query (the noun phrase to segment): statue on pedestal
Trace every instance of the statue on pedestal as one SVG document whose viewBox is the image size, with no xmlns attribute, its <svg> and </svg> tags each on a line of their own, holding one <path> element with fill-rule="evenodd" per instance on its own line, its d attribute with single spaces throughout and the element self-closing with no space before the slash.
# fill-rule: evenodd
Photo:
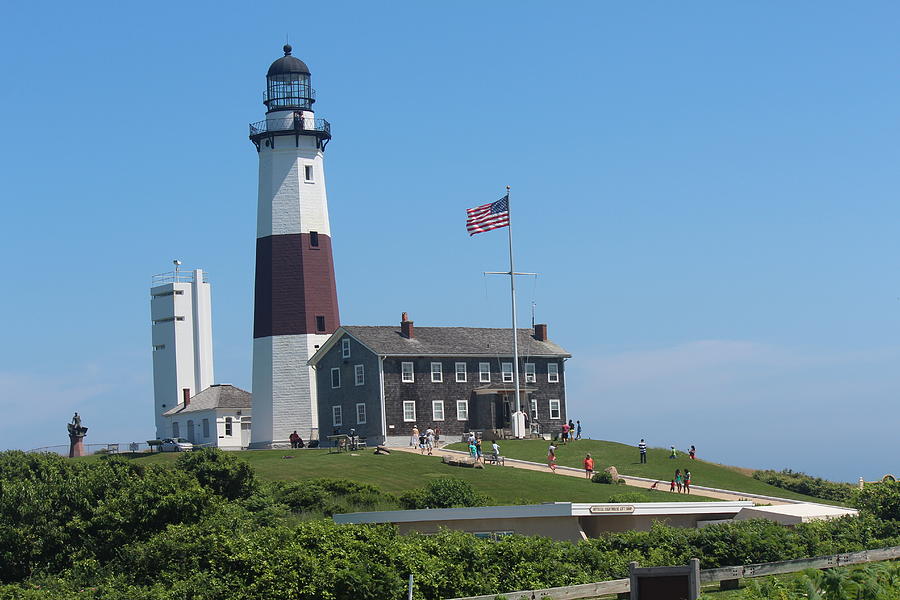
<svg viewBox="0 0 900 600">
<path fill-rule="evenodd" d="M 81 418 L 76 411 L 71 422 L 67 424 L 70 440 L 70 446 L 69 457 L 84 456 L 83 440 L 89 428 L 81 426 Z"/>
</svg>

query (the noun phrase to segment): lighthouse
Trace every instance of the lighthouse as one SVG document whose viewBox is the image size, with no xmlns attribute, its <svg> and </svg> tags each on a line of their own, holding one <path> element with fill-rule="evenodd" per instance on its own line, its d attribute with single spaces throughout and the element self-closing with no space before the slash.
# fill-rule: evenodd
<svg viewBox="0 0 900 600">
<path fill-rule="evenodd" d="M 327 120 L 316 118 L 312 107 L 316 101 L 307 64 L 292 55 L 292 46 L 284 45 L 284 56 L 272 63 L 267 72 L 263 103 L 266 107 L 265 120 L 250 124 L 250 139 L 258 151 L 259 166 L 252 379 L 253 411 L 250 448 L 287 447 L 290 434 L 296 430 L 304 440 L 318 439 L 316 379 L 307 361 L 339 325 L 339 320 L 324 172 L 324 151 L 331 138 L 331 127 Z"/>
</svg>

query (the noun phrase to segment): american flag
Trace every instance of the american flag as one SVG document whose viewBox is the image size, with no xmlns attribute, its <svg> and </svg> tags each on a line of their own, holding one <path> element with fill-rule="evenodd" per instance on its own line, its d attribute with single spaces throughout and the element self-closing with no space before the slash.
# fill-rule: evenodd
<svg viewBox="0 0 900 600">
<path fill-rule="evenodd" d="M 495 229 L 509 226 L 509 197 L 506 195 L 498 201 L 473 208 L 467 209 L 467 230 L 470 236 Z"/>
</svg>

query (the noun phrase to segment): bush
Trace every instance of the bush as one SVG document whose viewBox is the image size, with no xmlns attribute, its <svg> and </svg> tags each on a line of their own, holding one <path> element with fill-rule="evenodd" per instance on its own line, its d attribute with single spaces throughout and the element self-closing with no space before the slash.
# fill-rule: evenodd
<svg viewBox="0 0 900 600">
<path fill-rule="evenodd" d="M 377 507 L 395 508 L 399 505 L 395 496 L 382 492 L 377 486 L 341 479 L 330 479 L 322 478 L 286 483 L 273 484 L 271 494 L 276 501 L 286 505 L 294 512 L 315 512 L 327 516 L 339 513 L 371 510 Z"/>
<path fill-rule="evenodd" d="M 201 485 L 226 498 L 232 500 L 249 497 L 257 490 L 257 484 L 252 467 L 245 461 L 230 453 L 214 448 L 204 448 L 188 453 L 182 454 L 175 463 L 177 468 L 193 475 Z"/>
<path fill-rule="evenodd" d="M 595 473 L 592 477 L 592 481 L 596 483 L 607 484 L 615 484 L 616 482 L 613 477 L 612 474 L 606 471 L 601 471 Z"/>
<path fill-rule="evenodd" d="M 625 493 L 615 494 L 610 497 L 607 502 L 612 503 L 623 503 L 627 504 L 629 503 L 644 502 L 645 498 L 641 494 L 634 492 L 623 492 Z"/>
<path fill-rule="evenodd" d="M 400 503 L 402 507 L 407 509 L 469 507 L 490 505 L 494 502 L 491 497 L 476 491 L 469 483 L 463 480 L 450 478 L 438 478 L 428 483 L 425 487 L 407 491 L 400 496 Z"/>
<path fill-rule="evenodd" d="M 853 499 L 855 487 L 851 484 L 829 481 L 821 478 L 809 476 L 801 472 L 795 472 L 789 469 L 778 472 L 773 470 L 762 470 L 754 472 L 753 477 L 756 479 L 777 487 L 818 498 L 839 502 L 850 503 Z"/>
<path fill-rule="evenodd" d="M 861 511 L 865 511 L 880 519 L 896 521 L 900 521 L 900 482 L 885 481 L 880 483 L 869 484 L 856 492 L 855 504 Z"/>
</svg>

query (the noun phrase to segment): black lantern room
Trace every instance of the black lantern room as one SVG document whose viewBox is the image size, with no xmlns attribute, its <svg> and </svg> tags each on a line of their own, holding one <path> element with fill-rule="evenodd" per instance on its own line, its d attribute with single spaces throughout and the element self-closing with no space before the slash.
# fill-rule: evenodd
<svg viewBox="0 0 900 600">
<path fill-rule="evenodd" d="M 287 43 L 283 48 L 285 55 L 272 63 L 267 73 L 267 88 L 264 94 L 264 103 L 268 109 L 267 113 L 278 111 L 311 109 L 315 99 L 315 91 L 311 88 L 310 77 L 310 71 L 304 62 L 291 55 L 292 47 Z"/>
</svg>

